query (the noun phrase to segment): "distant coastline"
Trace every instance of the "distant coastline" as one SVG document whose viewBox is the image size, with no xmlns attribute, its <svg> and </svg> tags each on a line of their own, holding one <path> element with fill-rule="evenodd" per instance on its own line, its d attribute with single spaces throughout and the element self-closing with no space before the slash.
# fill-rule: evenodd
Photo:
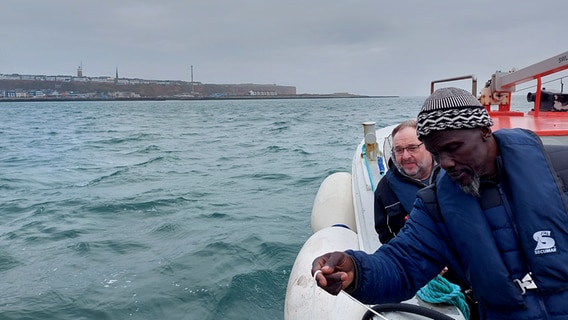
<svg viewBox="0 0 568 320">
<path fill-rule="evenodd" d="M 251 83 L 233 84 L 208 84 L 194 81 L 154 80 L 120 78 L 117 73 L 116 77 L 84 77 L 79 69 L 77 76 L 52 76 L 40 75 L 0 74 L 0 102 L 65 101 L 146 101 L 181 100 L 240 100 L 263 99 L 311 99 L 334 98 L 386 98 L 399 96 L 370 96 L 339 92 L 328 94 L 297 94 L 296 87 L 273 84 L 255 84 Z"/>
<path fill-rule="evenodd" d="M 287 95 L 265 96 L 233 96 L 211 97 L 128 97 L 94 98 L 64 97 L 43 97 L 39 98 L 35 97 L 31 98 L 0 98 L 0 102 L 51 102 L 58 101 L 62 102 L 66 101 L 70 102 L 83 101 L 152 101 L 185 100 L 189 101 L 204 100 L 264 100 L 287 99 L 334 99 L 357 98 L 399 98 L 399 96 L 394 95 L 374 96 L 343 94 L 300 94 L 298 95 Z"/>
</svg>

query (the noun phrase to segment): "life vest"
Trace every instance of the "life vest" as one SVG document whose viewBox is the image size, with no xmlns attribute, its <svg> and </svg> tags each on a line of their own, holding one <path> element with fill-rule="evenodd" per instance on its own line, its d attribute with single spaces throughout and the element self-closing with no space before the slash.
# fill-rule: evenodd
<svg viewBox="0 0 568 320">
<path fill-rule="evenodd" d="M 493 133 L 501 154 L 502 164 L 500 175 L 502 190 L 502 202 L 499 206 L 488 209 L 482 207 L 478 198 L 467 194 L 442 171 L 436 182 L 436 195 L 440 212 L 428 214 L 440 215 L 452 246 L 460 260 L 458 263 L 467 279 L 472 285 L 474 293 L 482 305 L 498 310 L 524 305 L 523 292 L 516 282 L 520 272 L 530 272 L 539 291 L 543 293 L 559 292 L 568 289 L 568 203 L 559 181 L 547 155 L 538 137 L 532 132 L 522 129 L 498 130 Z"/>
</svg>

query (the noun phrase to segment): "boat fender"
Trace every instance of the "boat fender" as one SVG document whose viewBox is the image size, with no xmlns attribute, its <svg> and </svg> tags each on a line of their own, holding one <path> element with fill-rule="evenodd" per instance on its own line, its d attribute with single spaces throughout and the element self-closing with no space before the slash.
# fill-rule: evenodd
<svg viewBox="0 0 568 320">
<path fill-rule="evenodd" d="M 346 226 L 353 231 L 357 232 L 353 202 L 352 181 L 352 177 L 350 173 L 346 172 L 337 172 L 327 177 L 321 184 L 314 201 L 311 216 L 311 224 L 312 232 L 314 233 L 321 229 L 335 225 L 342 225 Z"/>
</svg>

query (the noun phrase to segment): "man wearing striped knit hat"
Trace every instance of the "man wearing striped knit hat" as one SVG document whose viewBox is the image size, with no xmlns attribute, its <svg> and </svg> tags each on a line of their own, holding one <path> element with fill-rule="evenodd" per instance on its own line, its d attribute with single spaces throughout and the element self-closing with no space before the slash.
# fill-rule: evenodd
<svg viewBox="0 0 568 320">
<path fill-rule="evenodd" d="M 325 254 L 315 259 L 311 268 L 319 286 L 334 295 L 344 290 L 365 303 L 399 302 L 410 298 L 446 265 L 457 273 L 472 287 L 481 319 L 568 319 L 568 207 L 568 146 L 544 146 L 536 133 L 522 129 L 503 129 L 493 132 L 491 128 L 493 123 L 486 110 L 473 95 L 463 89 L 453 88 L 440 88 L 427 98 L 417 117 L 417 135 L 442 168 L 434 184 L 419 191 L 417 200 L 405 226 L 394 239 L 372 254 L 350 250 Z"/>
</svg>

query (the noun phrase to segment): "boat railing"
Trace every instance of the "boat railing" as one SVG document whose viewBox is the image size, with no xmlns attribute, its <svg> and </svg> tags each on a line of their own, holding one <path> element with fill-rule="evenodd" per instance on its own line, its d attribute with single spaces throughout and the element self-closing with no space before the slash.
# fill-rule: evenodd
<svg viewBox="0 0 568 320">
<path fill-rule="evenodd" d="M 472 74 L 473 75 L 467 75 L 449 78 L 431 81 L 430 92 L 431 95 L 435 90 L 435 85 L 438 83 L 451 82 L 463 80 L 471 79 L 472 85 L 471 83 L 472 88 L 471 91 L 474 96 L 477 96 L 477 80 L 476 76 Z"/>
</svg>

